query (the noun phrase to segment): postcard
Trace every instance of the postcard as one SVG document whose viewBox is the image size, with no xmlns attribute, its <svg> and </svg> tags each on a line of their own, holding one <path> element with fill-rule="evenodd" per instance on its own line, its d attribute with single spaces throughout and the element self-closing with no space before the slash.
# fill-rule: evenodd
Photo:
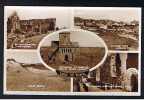
<svg viewBox="0 0 144 100">
<path fill-rule="evenodd" d="M 131 7 L 71 7 L 27 6 L 5 6 L 4 13 L 4 94 L 13 95 L 17 94 L 26 95 L 73 95 L 106 96 L 106 95 L 113 96 L 139 96 L 141 88 L 141 41 L 141 8 Z"/>
</svg>

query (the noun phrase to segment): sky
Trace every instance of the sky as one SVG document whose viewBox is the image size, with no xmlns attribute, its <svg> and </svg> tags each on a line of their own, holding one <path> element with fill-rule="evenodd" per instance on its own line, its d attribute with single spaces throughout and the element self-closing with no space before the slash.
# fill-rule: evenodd
<svg viewBox="0 0 144 100">
<path fill-rule="evenodd" d="M 52 18 L 56 18 L 56 26 L 58 26 L 60 28 L 65 27 L 69 28 L 73 27 L 73 17 L 75 16 L 85 18 L 102 19 L 109 19 L 117 21 L 122 21 L 129 22 L 134 20 L 138 20 L 140 17 L 140 8 L 130 8 L 126 7 L 124 8 L 120 7 L 122 8 L 102 7 L 88 7 L 90 8 L 82 7 L 42 7 L 34 6 L 36 7 L 28 6 L 30 7 L 22 6 L 5 6 L 5 16 L 6 20 L 8 16 L 9 16 L 15 11 L 17 12 L 19 17 L 24 20 L 27 19 L 41 19 Z"/>
<path fill-rule="evenodd" d="M 17 62 L 31 64 L 40 63 L 40 61 L 38 57 L 37 52 L 36 52 L 32 50 L 33 51 L 29 50 L 22 50 L 16 51 L 18 50 L 14 51 L 16 50 L 9 50 L 11 51 L 7 51 L 7 58 L 10 59 L 12 58 L 16 60 Z"/>
<path fill-rule="evenodd" d="M 100 37 L 93 33 L 89 32 L 85 31 L 87 32 L 75 31 L 70 31 L 71 35 L 70 33 L 70 38 L 71 42 L 78 42 L 79 46 L 82 47 L 104 47 L 104 45 Z M 41 44 L 43 44 L 40 46 L 51 46 L 51 41 L 59 41 L 59 34 L 60 33 L 56 32 L 54 33 L 53 33 L 45 37 Z"/>
<path fill-rule="evenodd" d="M 98 19 L 108 19 L 118 21 L 122 21 L 129 22 L 135 20 L 139 20 L 140 16 L 140 8 L 93 8 L 95 9 L 91 8 L 87 9 L 78 8 L 74 10 L 74 16 L 77 17 L 87 18 Z"/>
<path fill-rule="evenodd" d="M 42 7 L 31 7 L 21 6 L 23 7 L 17 6 L 6 6 L 5 9 L 5 13 L 6 19 L 15 11 L 16 11 L 21 20 L 36 19 L 41 19 L 52 18 L 56 18 L 56 26 L 60 27 L 59 28 L 63 27 L 67 27 L 70 28 L 71 26 L 71 17 L 72 19 L 71 13 L 71 9 L 67 8 L 58 8 Z"/>
</svg>

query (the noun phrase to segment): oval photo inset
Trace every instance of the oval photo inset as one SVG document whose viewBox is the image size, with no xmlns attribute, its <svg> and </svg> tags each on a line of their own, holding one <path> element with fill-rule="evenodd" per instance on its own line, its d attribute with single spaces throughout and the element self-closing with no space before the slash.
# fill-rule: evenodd
<svg viewBox="0 0 144 100">
<path fill-rule="evenodd" d="M 54 71 L 55 70 L 56 70 L 68 73 L 78 73 L 82 72 L 86 70 L 90 70 L 91 71 L 95 69 L 101 65 L 104 61 L 107 55 L 107 47 L 102 39 L 98 36 L 95 33 L 79 29 L 64 29 L 66 30 L 61 30 L 50 34 L 48 35 L 40 42 L 39 47 L 39 53 L 42 63 L 48 68 Z"/>
</svg>

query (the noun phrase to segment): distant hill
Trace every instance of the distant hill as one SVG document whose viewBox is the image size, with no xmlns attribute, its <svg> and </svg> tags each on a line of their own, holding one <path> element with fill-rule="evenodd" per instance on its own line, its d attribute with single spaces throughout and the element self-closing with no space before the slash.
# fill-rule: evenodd
<svg viewBox="0 0 144 100">
<path fill-rule="evenodd" d="M 54 72 L 50 70 L 41 64 L 40 63 L 34 64 L 30 64 L 20 63 L 18 62 L 14 59 L 7 59 L 7 72 L 12 72 L 17 73 L 15 72 L 19 73 L 23 72 L 21 73 L 29 73 L 42 74 L 48 76 L 56 76 L 57 75 L 56 72 Z"/>
<path fill-rule="evenodd" d="M 7 62 L 12 62 L 16 64 L 18 64 L 22 67 L 24 68 L 31 67 L 43 70 L 44 70 L 48 69 L 43 65 L 40 63 L 30 64 L 17 62 L 15 59 L 11 58 L 12 59 L 7 59 Z"/>
</svg>

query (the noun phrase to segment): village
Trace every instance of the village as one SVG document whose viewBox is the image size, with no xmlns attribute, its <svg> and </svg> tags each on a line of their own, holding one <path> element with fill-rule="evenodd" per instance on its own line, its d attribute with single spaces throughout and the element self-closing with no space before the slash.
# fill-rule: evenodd
<svg viewBox="0 0 144 100">
<path fill-rule="evenodd" d="M 135 20 L 130 22 L 131 23 L 128 23 L 120 21 L 120 22 L 112 20 L 104 19 L 99 20 L 93 19 L 88 19 L 90 18 L 85 19 L 80 17 L 74 17 L 74 22 L 75 28 L 79 28 L 90 31 L 94 32 L 100 36 L 105 42 L 110 50 L 138 50 L 139 31 L 139 22 Z"/>
</svg>

